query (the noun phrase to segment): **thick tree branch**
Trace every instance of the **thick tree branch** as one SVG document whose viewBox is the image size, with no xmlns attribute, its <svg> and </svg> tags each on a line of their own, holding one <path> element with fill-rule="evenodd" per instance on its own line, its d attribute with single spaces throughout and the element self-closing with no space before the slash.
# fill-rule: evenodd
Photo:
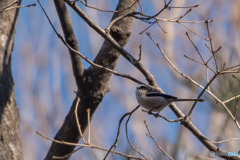
<svg viewBox="0 0 240 160">
<path fill-rule="evenodd" d="M 14 159 L 23 160 L 23 156 L 21 140 L 20 131 L 19 118 L 20 118 L 16 102 L 14 84 L 11 67 L 11 55 L 13 48 L 15 31 L 19 10 L 20 9 L 13 9 L 15 10 L 10 10 L 0 13 L 0 72 L 0 159 L 5 160 Z M 0 0 L 0 8 L 6 7 L 10 3 L 12 4 L 13 0 Z M 16 2 L 20 5 L 21 1 Z"/>
<path fill-rule="evenodd" d="M 109 90 L 108 82 L 112 73 L 97 67 L 91 66 L 83 73 L 82 81 L 77 81 L 78 91 L 78 95 L 81 99 L 78 109 L 78 117 L 82 132 L 84 132 L 87 126 L 87 108 L 90 108 L 90 113 L 91 119 L 99 104 L 102 100 L 104 96 Z M 77 143 L 80 140 L 81 136 L 80 136 L 74 116 L 74 109 L 76 104 L 76 100 L 75 100 L 61 128 L 58 132 L 54 139 L 59 140 L 63 140 L 67 142 Z M 114 69 L 117 64 L 120 54 L 106 41 L 105 41 L 97 56 L 93 62 L 102 66 L 110 69 Z M 114 37 L 116 43 L 122 48 L 128 41 L 131 32 L 132 18 L 126 18 L 118 23 L 114 24 L 111 30 L 109 37 Z M 74 150 L 75 146 L 68 146 L 60 144 L 53 142 L 45 159 L 48 160 L 52 159 L 53 156 L 62 156 L 66 155 Z M 129 6 L 134 0 L 120 0 L 116 10 L 121 10 Z M 137 3 L 129 9 L 114 14 L 113 18 L 120 16 L 124 14 L 134 12 L 137 7 Z M 69 159 L 71 156 L 64 158 L 65 159 Z"/>
<path fill-rule="evenodd" d="M 78 15 L 92 28 L 100 35 L 109 43 L 123 56 L 139 70 L 146 78 L 146 79 L 150 85 L 154 86 L 158 86 L 157 85 L 153 76 L 141 63 L 137 62 L 137 60 L 121 46 L 121 44 L 115 40 L 109 32 L 104 30 L 101 28 L 90 19 L 77 5 L 76 3 L 71 2 L 67 0 L 64 0 L 69 6 L 73 8 Z M 116 22 L 117 25 L 121 23 L 119 22 L 125 21 L 125 19 L 121 19 L 121 21 Z M 127 14 L 121 14 L 125 12 L 120 12 L 121 16 Z M 133 12 L 129 12 L 127 13 L 131 13 Z M 127 11 L 129 11 L 128 9 Z M 115 16 L 114 18 L 116 18 Z M 113 30 L 113 27 L 112 28 Z"/>
<path fill-rule="evenodd" d="M 78 41 L 77 40 L 74 33 L 69 15 L 67 9 L 63 0 L 54 0 L 55 6 L 57 10 L 58 14 L 61 24 L 65 38 L 66 41 L 74 50 L 79 51 Z M 79 84 L 81 84 L 84 69 L 81 58 L 78 54 L 74 52 L 69 49 L 69 51 L 71 58 L 73 71 L 76 83 Z"/>
<path fill-rule="evenodd" d="M 119 57 L 119 53 L 122 55 L 131 63 L 143 73 L 150 85 L 157 87 L 157 85 L 153 77 L 148 70 L 144 67 L 133 57 L 127 51 L 122 48 L 126 43 L 128 38 L 130 35 L 130 31 L 126 32 L 125 27 L 129 27 L 129 24 L 125 23 L 126 19 L 133 19 L 128 17 L 116 22 L 113 26 L 109 32 L 102 29 L 98 26 L 74 3 L 65 0 L 65 2 L 69 4 L 86 23 L 97 32 L 106 40 L 99 53 L 94 61 L 94 63 L 113 69 L 116 65 Z M 107 91 L 109 90 L 108 86 L 108 82 L 111 75 L 108 71 L 102 70 L 91 65 L 84 73 L 83 78 L 83 86 L 79 85 L 78 92 L 79 96 L 82 100 L 78 109 L 79 121 L 83 132 L 86 128 L 87 124 L 87 114 L 86 110 L 89 106 L 91 109 L 91 117 Z M 72 122 L 74 122 L 73 109 L 72 109 L 75 105 L 75 101 L 62 127 L 54 139 L 62 140 L 70 142 L 77 142 L 80 138 L 77 128 L 77 124 Z M 187 128 L 211 151 L 220 152 L 225 152 L 220 149 L 210 141 L 193 125 L 191 121 L 188 118 L 184 120 L 183 119 L 182 124 Z M 57 147 L 57 151 L 56 149 L 55 152 L 49 152 L 50 157 L 45 159 L 49 159 L 53 154 L 63 154 L 70 153 L 74 147 L 70 148 L 68 147 L 57 145 L 53 143 L 52 148 Z M 185 115 L 179 110 L 175 104 L 169 106 L 178 117 L 184 117 Z M 113 19 L 115 18 L 126 14 L 125 12 L 121 12 L 114 15 Z M 127 5 L 133 1 L 127 3 L 127 0 L 123 0 L 119 2 L 118 11 L 120 5 L 124 3 Z M 228 159 L 239 159 L 239 157 L 222 157 Z M 125 10 L 129 13 L 133 12 L 132 8 L 129 10 Z M 71 137 L 67 136 L 71 132 Z M 110 59 L 112 55 L 114 60 Z"/>
</svg>

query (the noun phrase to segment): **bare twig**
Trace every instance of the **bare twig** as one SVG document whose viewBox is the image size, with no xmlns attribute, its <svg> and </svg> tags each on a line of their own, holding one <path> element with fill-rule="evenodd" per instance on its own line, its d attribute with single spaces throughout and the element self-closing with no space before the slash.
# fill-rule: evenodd
<svg viewBox="0 0 240 160">
<path fill-rule="evenodd" d="M 154 18 L 157 20 L 163 22 L 177 22 L 177 19 L 180 17 L 175 18 L 167 19 L 156 17 L 158 18 Z M 194 24 L 201 23 L 206 23 L 206 21 L 178 21 L 181 23 L 196 23 Z M 213 20 L 206 20 L 209 22 L 213 22 Z"/>
<path fill-rule="evenodd" d="M 209 83 L 209 76 L 208 71 L 209 73 L 208 67 L 206 67 L 206 75 L 207 83 Z M 208 86 L 208 90 L 210 91 L 210 86 Z M 206 63 L 206 65 L 207 65 L 207 64 Z"/>
<path fill-rule="evenodd" d="M 206 87 L 210 86 L 208 85 L 204 87 L 198 83 L 188 76 L 185 75 L 177 69 L 174 65 L 169 59 L 162 49 L 159 45 L 151 36 L 149 32 L 147 32 L 147 34 L 156 45 L 159 49 L 168 62 L 173 68 L 178 73 L 191 82 L 204 90 L 209 94 L 219 103 L 225 108 L 223 109 L 226 109 L 228 113 L 235 122 L 239 130 L 240 128 L 240 126 L 238 122 L 234 120 L 236 119 L 234 117 L 233 115 L 226 105 L 217 97 L 212 93 L 210 92 L 212 91 L 206 90 Z M 223 71 L 220 72 L 222 73 L 218 73 L 219 75 L 222 74 Z M 236 67 L 235 65 L 234 67 Z M 216 77 L 216 74 L 215 75 Z"/>
<path fill-rule="evenodd" d="M 213 57 L 214 57 L 216 53 L 219 53 L 217 52 L 221 49 L 221 45 L 216 51 L 214 51 L 212 55 L 206 63 L 207 64 L 212 58 Z"/>
<path fill-rule="evenodd" d="M 90 144 L 90 108 L 88 108 L 87 111 L 88 125 L 88 144 Z"/>
<path fill-rule="evenodd" d="M 163 116 L 158 114 L 157 118 L 158 117 L 160 117 L 169 122 L 178 122 L 184 119 L 184 117 L 181 117 L 177 119 L 173 120 L 167 119 L 167 118 Z M 149 111 L 145 110 L 141 110 L 144 112 L 148 113 L 148 114 L 156 116 L 157 115 L 153 113 L 149 113 Z"/>
<path fill-rule="evenodd" d="M 212 42 L 212 40 L 210 34 L 208 23 L 208 21 L 206 21 L 206 23 L 208 35 L 210 41 L 211 51 L 213 55 L 216 68 L 216 72 L 218 72 L 218 67 L 217 63 L 216 58 L 214 55 L 213 47 Z"/>
<path fill-rule="evenodd" d="M 177 21 L 177 22 L 181 22 L 179 21 L 189 13 L 192 11 L 192 8 L 191 8 L 188 10 L 187 11 L 184 15 L 180 16 L 180 17 Z"/>
<path fill-rule="evenodd" d="M 110 31 L 110 29 L 113 25 L 114 24 L 118 21 L 124 18 L 129 17 L 133 17 L 138 14 L 142 14 L 139 12 L 131 12 L 133 13 L 128 13 L 124 15 L 118 17 L 112 20 L 109 24 L 105 30 L 108 34 Z"/>
<path fill-rule="evenodd" d="M 8 10 L 13 9 L 22 8 L 23 7 L 27 7 L 36 6 L 36 4 L 25 5 L 21 6 L 14 6 L 14 5 L 19 3 L 19 0 L 17 0 L 4 7 L 0 9 L 0 13 L 1 13 Z"/>
<path fill-rule="evenodd" d="M 226 69 L 225 68 L 226 62 L 224 62 L 222 70 Z"/>
<path fill-rule="evenodd" d="M 234 113 L 235 121 L 237 121 L 237 111 L 239 102 L 239 98 L 238 100 L 235 94 L 235 109 Z"/>
<path fill-rule="evenodd" d="M 104 160 L 106 159 L 108 155 L 111 151 L 114 146 L 114 151 L 112 152 L 112 156 L 111 157 L 114 155 L 116 147 L 117 147 L 117 144 L 121 128 L 121 124 L 124 118 L 129 115 L 136 111 L 140 106 L 139 104 L 136 108 L 135 108 L 130 112 L 125 113 L 121 118 L 119 122 L 117 135 L 114 143 L 108 151 L 104 158 Z"/>
<path fill-rule="evenodd" d="M 83 146 L 80 147 L 72 152 L 64 156 L 53 156 L 53 159 L 61 159 L 61 160 L 72 155 L 74 153 L 83 148 Z"/>
<path fill-rule="evenodd" d="M 170 7 L 168 8 L 195 8 L 199 6 L 199 4 L 192 6 L 179 7 L 168 6 Z"/>
<path fill-rule="evenodd" d="M 193 33 L 199 36 L 207 41 L 208 41 L 210 40 L 206 38 L 201 35 L 188 27 L 185 25 L 184 25 L 181 21 L 177 22 L 189 30 Z"/>
<path fill-rule="evenodd" d="M 228 71 L 229 70 L 240 66 L 240 64 L 233 66 L 225 69 L 220 72 Z M 239 70 L 239 68 L 236 69 Z"/>
<path fill-rule="evenodd" d="M 187 31 L 186 34 L 191 43 L 195 48 L 203 63 L 205 64 L 205 62 L 197 47 L 193 42 L 190 37 Z"/>
<path fill-rule="evenodd" d="M 73 49 L 63 38 L 56 30 L 48 16 L 41 4 L 39 0 L 38 1 L 38 2 L 40 5 L 49 22 L 57 36 L 59 37 L 57 38 L 60 38 L 65 46 L 73 52 L 78 54 L 80 56 L 86 61 L 90 64 L 96 67 L 98 67 L 108 71 L 114 74 L 115 75 L 122 77 L 124 77 L 128 79 L 130 79 L 135 82 L 139 84 L 143 84 L 144 83 L 134 78 L 129 75 L 122 74 L 110 69 L 97 64 L 91 61 L 86 57 L 84 56 L 79 52 Z M 133 58 L 135 60 L 132 56 L 131 58 Z"/>
<path fill-rule="evenodd" d="M 93 145 L 87 144 L 80 144 L 68 142 L 56 140 L 48 137 L 37 131 L 36 132 L 37 134 L 44 138 L 52 141 L 56 143 L 67 145 L 72 146 L 79 146 L 93 148 L 98 149 L 104 151 L 108 151 L 108 149 L 107 149 Z M 120 152 L 116 152 L 114 153 L 125 157 L 129 159 L 137 159 L 143 160 L 145 159 L 137 157 L 130 155 L 128 155 Z M 110 152 L 112 152 L 111 150 Z"/>
<path fill-rule="evenodd" d="M 131 143 L 128 136 L 128 131 L 127 133 L 128 129 L 127 125 L 130 119 L 132 114 L 133 114 L 135 110 L 133 110 L 133 112 L 129 114 L 129 116 L 125 124 L 126 130 L 126 134 L 127 140 L 130 146 L 139 154 L 147 160 L 148 160 L 143 153 L 142 153 L 135 148 Z"/>
<path fill-rule="evenodd" d="M 232 77 L 240 81 L 239 77 L 238 79 L 235 75 L 231 75 L 234 76 Z"/>
<path fill-rule="evenodd" d="M 155 22 L 150 22 L 153 23 L 141 32 L 138 34 L 142 34 L 143 33 L 156 23 L 157 23 L 159 27 L 163 30 L 164 33 L 166 33 L 159 24 L 157 18 L 154 19 L 156 19 Z M 193 10 L 191 9 L 189 9 L 185 14 L 179 17 L 176 21 L 176 22 L 180 22 L 180 20 L 184 17 L 190 12 Z M 165 9 L 166 9 L 166 8 L 165 7 Z M 175 19 L 175 18 L 174 17 L 174 19 Z"/>
<path fill-rule="evenodd" d="M 19 0 L 15 0 L 17 1 L 14 1 L 6 6 L 0 9 L 0 13 L 1 13 L 8 9 L 14 5 L 19 3 Z"/>
<path fill-rule="evenodd" d="M 140 49 L 139 54 L 139 59 L 135 62 L 132 63 L 136 63 L 140 61 L 141 60 L 142 48 L 141 49 L 142 45 L 140 43 L 139 47 L 139 51 Z"/>
<path fill-rule="evenodd" d="M 90 6 L 88 5 L 86 0 L 85 1 L 84 3 L 82 0 L 78 0 L 87 7 L 93 9 L 104 12 L 111 12 L 116 13 L 121 12 L 125 10 L 130 9 L 133 5 L 139 1 L 140 0 L 136 0 L 133 2 L 127 7 L 123 9 L 118 11 L 110 10 L 106 10 L 100 9 L 96 7 Z"/>
<path fill-rule="evenodd" d="M 79 102 L 80 102 L 80 98 L 78 97 L 77 96 L 77 100 L 74 113 L 75 113 L 75 117 L 78 129 L 80 136 L 81 136 L 84 143 L 84 144 L 88 144 L 85 140 L 81 130 L 81 127 L 79 123 L 77 111 Z"/>
<path fill-rule="evenodd" d="M 166 9 L 168 9 L 170 4 L 172 1 L 173 0 L 170 0 L 167 4 L 165 0 L 165 5 L 163 9 L 161 10 L 156 14 L 150 17 L 151 18 L 156 17 L 160 14 Z M 148 19 L 149 19 L 149 18 L 148 17 Z"/>
<path fill-rule="evenodd" d="M 216 72 L 206 64 L 203 63 L 196 60 L 185 55 L 184 56 L 184 57 L 193 61 L 202 65 L 206 66 L 206 68 L 211 70 L 212 72 L 216 74 Z"/>
<path fill-rule="evenodd" d="M 143 13 L 143 8 L 139 0 L 139 4 L 142 15 Z"/>
<path fill-rule="evenodd" d="M 158 21 L 156 21 L 153 23 L 141 32 L 138 34 L 142 34 L 152 26 Z"/>
<path fill-rule="evenodd" d="M 240 95 L 236 95 L 238 96 L 235 96 L 227 100 L 226 100 L 222 102 L 225 103 L 230 102 L 230 101 L 235 99 L 236 98 L 240 97 Z"/>
<path fill-rule="evenodd" d="M 185 55 L 183 56 L 188 59 L 193 61 L 202 65 L 206 65 L 205 64 L 196 60 Z"/>
<path fill-rule="evenodd" d="M 157 23 L 158 25 L 165 34 L 168 32 L 164 30 L 159 23 L 158 21 Z"/>
<path fill-rule="evenodd" d="M 203 94 L 214 80 L 215 80 L 216 77 L 220 75 L 216 74 L 212 77 L 212 78 L 207 84 L 201 92 L 197 98 L 201 98 L 201 97 Z M 195 107 L 197 103 L 196 101 L 195 101 L 189 112 L 187 116 L 190 117 L 193 111 L 193 110 Z"/>
<path fill-rule="evenodd" d="M 144 119 L 144 123 L 146 127 L 148 132 L 147 136 L 149 136 L 154 142 L 161 151 L 172 160 L 174 160 L 171 156 L 166 153 L 158 144 L 155 139 L 152 135 L 145 120 Z"/>
<path fill-rule="evenodd" d="M 211 142 L 215 144 L 223 143 L 231 141 L 240 140 L 240 138 L 234 138 L 226 140 L 216 142 L 212 141 Z"/>
</svg>

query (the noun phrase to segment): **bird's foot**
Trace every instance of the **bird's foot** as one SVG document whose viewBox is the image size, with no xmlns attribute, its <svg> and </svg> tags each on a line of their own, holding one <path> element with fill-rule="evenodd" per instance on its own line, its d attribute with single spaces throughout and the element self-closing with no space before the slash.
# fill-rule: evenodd
<svg viewBox="0 0 240 160">
<path fill-rule="evenodd" d="M 159 112 L 155 114 L 153 114 L 155 118 L 158 118 L 159 116 Z"/>
<path fill-rule="evenodd" d="M 152 109 L 148 111 L 148 114 L 150 115 L 154 114 L 153 115 L 155 114 L 152 112 Z"/>
<path fill-rule="evenodd" d="M 148 113 L 150 115 L 154 115 L 155 118 L 158 118 L 159 116 L 159 112 L 155 114 L 155 113 L 152 112 L 153 109 L 149 110 Z"/>
</svg>

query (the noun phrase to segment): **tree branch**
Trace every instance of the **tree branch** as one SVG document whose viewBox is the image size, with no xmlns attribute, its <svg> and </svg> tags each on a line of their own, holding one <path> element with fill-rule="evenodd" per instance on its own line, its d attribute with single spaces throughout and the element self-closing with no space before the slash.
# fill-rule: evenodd
<svg viewBox="0 0 240 160">
<path fill-rule="evenodd" d="M 78 41 L 77 40 L 74 33 L 69 15 L 67 9 L 63 0 L 54 0 L 54 3 L 60 20 L 64 35 L 65 39 L 67 43 L 72 48 L 77 51 L 79 51 Z M 75 79 L 75 80 L 77 84 L 81 84 L 82 78 L 84 71 L 84 69 L 81 58 L 78 54 L 74 52 L 69 49 L 69 51 L 71 58 L 72 66 Z"/>
<path fill-rule="evenodd" d="M 84 132 L 88 124 L 86 109 L 90 107 L 90 114 L 91 119 L 95 111 L 105 95 L 109 90 L 108 83 L 112 73 L 101 68 L 96 67 L 93 65 L 84 71 L 82 76 L 82 71 L 81 67 L 77 72 L 81 72 L 75 74 L 75 79 L 77 74 L 80 74 L 82 78 L 82 80 L 76 80 L 78 88 L 78 95 L 81 99 L 77 110 L 79 122 L 81 125 L 82 134 Z M 78 130 L 74 115 L 74 111 L 76 103 L 76 99 L 75 99 L 67 116 L 62 126 L 56 135 L 54 139 L 67 142 L 76 143 L 80 140 L 81 137 Z M 114 69 L 117 64 L 120 54 L 110 45 L 108 41 L 105 41 L 100 50 L 97 56 L 94 61 L 94 63 L 99 65 L 110 69 Z M 133 18 L 127 18 L 120 22 L 114 24 L 108 36 L 115 39 L 114 41 L 122 48 L 126 44 L 131 33 L 131 27 Z M 60 144 L 53 142 L 45 159 L 46 160 L 50 160 L 54 156 L 63 156 L 73 152 L 75 147 L 76 146 L 69 146 Z M 129 6 L 134 0 L 120 0 L 116 10 L 121 10 Z M 130 8 L 118 13 L 114 13 L 113 19 L 129 12 L 134 12 L 137 7 L 137 3 Z M 70 156 L 64 158 L 65 160 L 70 158 L 71 154 Z"/>
</svg>

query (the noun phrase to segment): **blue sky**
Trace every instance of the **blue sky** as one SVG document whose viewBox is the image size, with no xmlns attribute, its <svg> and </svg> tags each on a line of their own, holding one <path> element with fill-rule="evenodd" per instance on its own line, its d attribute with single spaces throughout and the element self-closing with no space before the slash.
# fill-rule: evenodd
<svg viewBox="0 0 240 160">
<path fill-rule="evenodd" d="M 73 91 L 77 89 L 72 72 L 68 50 L 56 36 L 38 4 L 36 7 L 24 8 L 20 9 L 16 31 L 13 51 L 12 56 L 12 69 L 15 85 L 15 89 L 18 107 L 21 117 L 21 128 L 24 153 L 25 159 L 43 159 L 51 143 L 35 134 L 36 129 L 53 138 L 61 125 L 70 107 L 75 96 Z M 139 51 L 138 47 L 142 43 L 142 58 L 141 62 L 146 66 L 155 77 L 158 84 L 166 93 L 181 97 L 196 97 L 201 90 L 193 85 L 187 85 L 184 78 L 175 74 L 158 49 L 150 40 L 146 34 L 139 35 L 139 33 L 149 25 L 134 19 L 132 34 L 129 42 L 124 48 L 137 58 Z M 113 142 L 117 131 L 118 122 L 121 116 L 128 111 L 132 110 L 137 104 L 135 97 L 135 88 L 137 84 L 125 79 L 113 75 L 109 83 L 111 90 L 105 97 L 96 112 L 91 123 L 95 132 L 99 132 L 100 138 L 100 142 L 93 138 L 93 142 L 105 147 L 109 148 Z M 179 69 L 189 76 L 193 76 L 202 85 L 206 84 L 205 73 L 205 68 L 191 61 L 184 59 L 183 54 L 193 58 L 200 59 L 188 40 L 185 34 L 188 30 L 178 24 L 168 25 L 163 24 L 168 33 L 164 35 L 157 25 L 154 26 L 148 30 L 159 43 L 166 51 L 172 51 L 175 55 L 169 54 Z M 156 119 L 138 110 L 135 117 L 130 124 L 131 128 L 129 134 L 133 142 L 141 148 L 141 144 L 152 144 L 151 140 L 145 136 L 146 130 L 142 121 L 147 120 L 150 127 L 158 138 L 160 143 L 164 140 L 171 146 L 175 144 L 180 126 L 179 123 L 168 123 L 161 119 Z M 204 4 L 201 1 L 195 2 L 201 6 L 188 15 L 185 20 L 198 20 L 215 19 L 214 24 L 210 24 L 210 29 L 213 33 L 215 39 L 217 34 L 223 35 L 227 35 L 231 26 L 229 20 L 230 15 L 228 11 L 230 7 L 224 7 L 224 2 L 217 4 L 213 1 Z M 81 53 L 93 61 L 99 50 L 104 40 L 96 33 L 68 7 L 74 31 L 79 43 L 79 49 Z M 205 101 L 203 105 L 198 104 L 194 111 L 192 121 L 206 135 L 206 127 L 210 118 L 210 113 L 213 107 L 211 101 Z M 100 12 L 86 8 L 79 3 L 79 5 L 103 30 L 107 26 L 113 14 Z M 122 56 L 115 70 L 121 73 L 129 74 L 146 82 L 144 77 L 129 63 Z M 60 25 L 54 6 L 53 1 L 41 1 L 41 2 L 58 32 L 63 36 Z M 205 45 L 206 41 L 191 33 L 190 35 L 196 44 L 203 57 L 207 59 L 210 55 Z M 145 13 L 150 15 L 156 13 L 157 9 L 161 8 L 161 5 L 157 6 L 155 1 L 150 2 L 145 0 L 142 3 Z M 108 2 L 100 1 L 89 1 L 90 4 L 114 11 L 118 0 Z M 85 158 L 89 156 L 88 153 L 99 155 L 104 155 L 105 152 L 86 149 L 74 155 L 73 158 L 81 155 Z M 207 37 L 204 24 L 189 24 L 190 27 Z M 165 108 L 161 113 L 171 119 L 176 117 L 169 108 Z M 123 153 L 127 143 L 123 132 L 119 148 Z M 195 144 L 194 149 L 203 147 L 192 135 Z M 37 1 L 23 0 L 22 5 L 37 3 Z M 172 10 L 164 12 L 163 17 L 171 17 Z M 208 12 L 207 4 L 209 3 L 215 7 Z M 180 108 L 187 113 L 187 110 L 183 107 L 187 104 L 178 104 Z M 219 21 L 217 15 L 220 11 L 223 21 Z M 196 76 L 195 73 L 203 71 L 203 76 Z M 89 64 L 83 60 L 84 67 L 88 68 Z M 180 15 L 186 12 L 186 10 L 180 10 Z M 138 139 L 143 139 L 142 143 L 138 144 Z M 173 39 L 169 38 L 172 34 L 176 34 Z M 151 156 L 153 156 L 151 152 L 145 151 Z M 220 38 L 215 41 L 222 42 Z M 192 1 L 186 3 L 192 5 Z M 225 48 L 231 48 L 227 44 Z M 210 65 L 214 66 L 212 62 Z"/>
</svg>

